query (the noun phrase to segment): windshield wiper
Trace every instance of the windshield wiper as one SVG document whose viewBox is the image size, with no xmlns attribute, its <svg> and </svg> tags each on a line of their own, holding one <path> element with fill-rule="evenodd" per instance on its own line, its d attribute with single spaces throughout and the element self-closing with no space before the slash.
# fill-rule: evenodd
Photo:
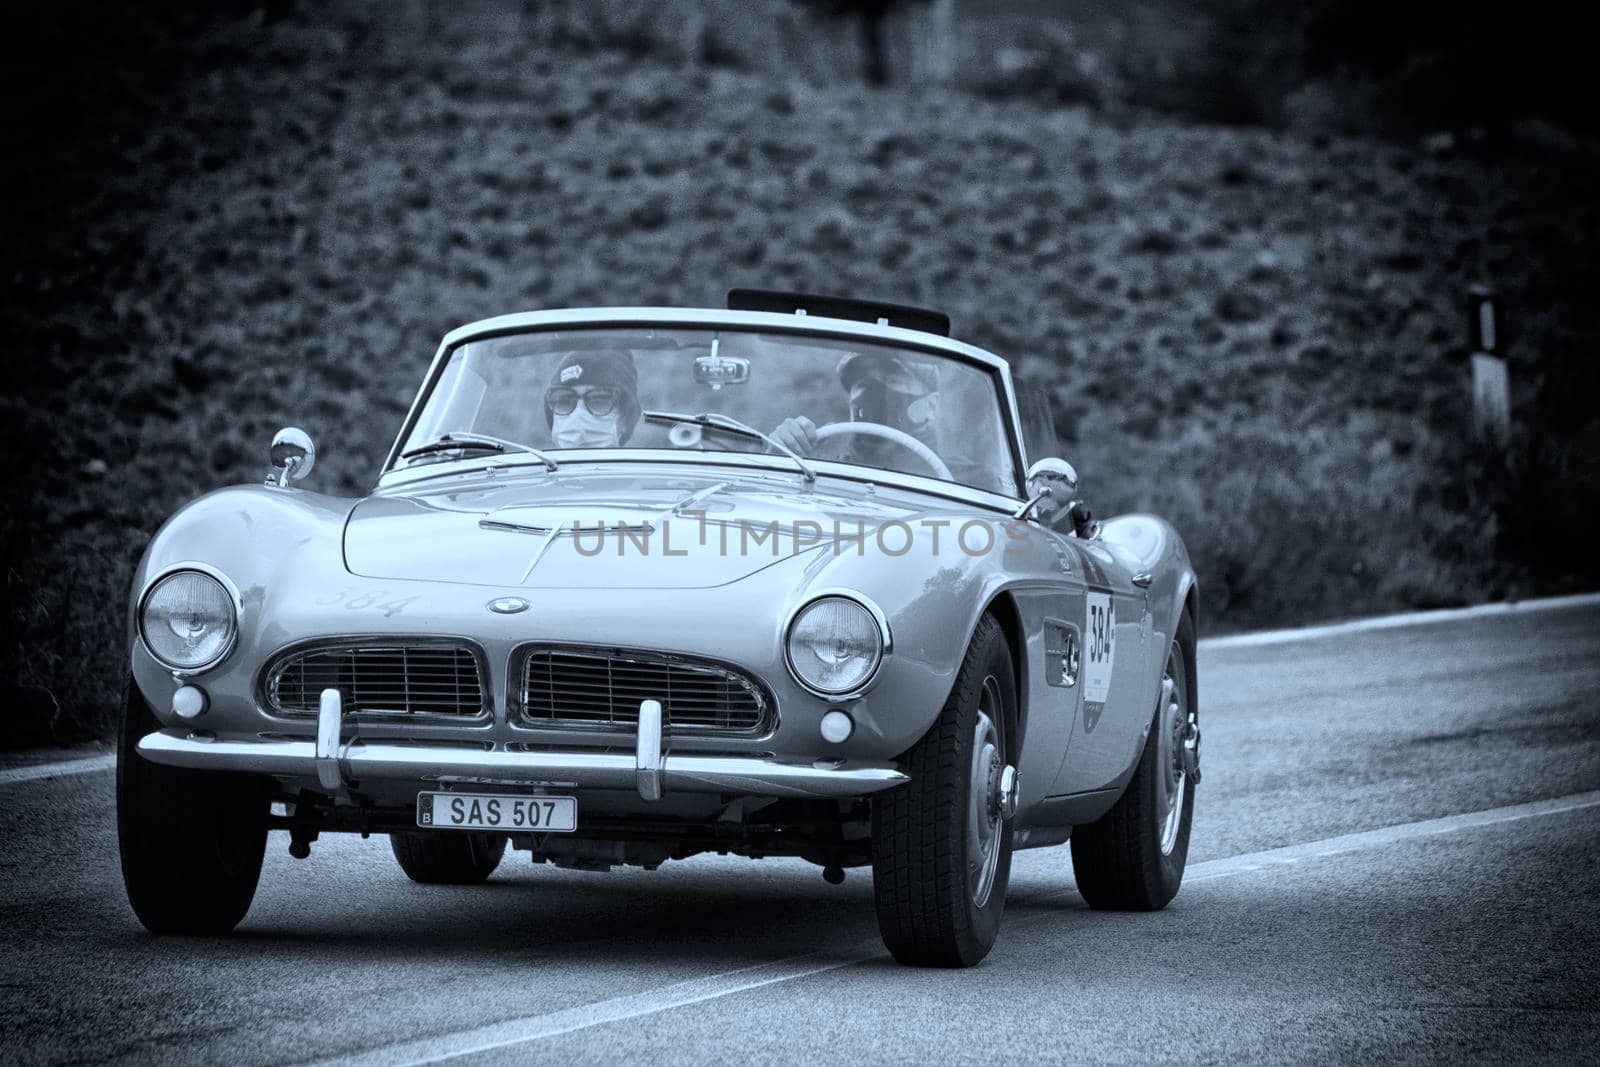
<svg viewBox="0 0 1600 1067">
<path fill-rule="evenodd" d="M 548 471 L 554 472 L 558 467 L 557 462 L 547 454 L 529 445 L 481 434 L 466 432 L 445 433 L 436 440 L 402 452 L 400 458 L 409 459 L 422 455 L 447 450 L 472 448 L 485 449 L 501 453 L 510 452 L 522 452 L 532 455 L 543 463 Z"/>
<path fill-rule="evenodd" d="M 719 413 L 703 413 L 696 415 L 658 411 L 645 411 L 643 416 L 646 421 L 665 423 L 683 423 L 730 432 L 763 441 L 771 448 L 786 455 L 796 463 L 808 484 L 814 484 L 816 480 L 815 472 L 797 452 L 769 435 L 735 419 Z"/>
</svg>

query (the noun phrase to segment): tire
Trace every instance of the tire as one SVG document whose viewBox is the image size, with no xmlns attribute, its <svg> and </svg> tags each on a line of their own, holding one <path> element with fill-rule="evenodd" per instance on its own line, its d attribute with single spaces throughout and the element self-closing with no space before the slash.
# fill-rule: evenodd
<svg viewBox="0 0 1600 1067">
<path fill-rule="evenodd" d="M 966 968 L 981 961 L 995 943 L 1004 909 L 1012 854 L 1010 817 L 997 815 L 993 801 L 1000 768 L 1015 759 L 1007 745 L 1016 721 L 1015 679 L 1009 647 L 997 621 L 986 615 L 979 623 L 943 710 L 926 735 L 901 759 L 911 781 L 873 800 L 873 883 L 880 933 L 892 956 L 904 965 Z M 980 743 L 980 705 L 989 724 L 986 742 Z M 975 793 L 985 800 L 982 824 L 973 803 Z M 991 743 L 994 760 L 981 757 Z M 984 838 L 979 826 L 991 826 Z"/>
<path fill-rule="evenodd" d="M 138 919 L 150 931 L 161 934 L 222 935 L 232 930 L 249 911 L 257 886 L 266 845 L 271 794 L 268 779 L 164 766 L 148 761 L 135 751 L 138 740 L 159 727 L 156 719 L 131 678 L 126 683 L 117 762 L 116 793 L 119 853 L 127 897 Z"/>
<path fill-rule="evenodd" d="M 1171 645 L 1163 680 L 1172 679 L 1174 711 L 1168 711 L 1159 695 L 1150 730 L 1135 773 L 1114 807 L 1094 823 L 1074 828 L 1070 841 L 1077 889 L 1090 906 L 1097 909 L 1146 911 L 1163 909 L 1179 891 L 1185 866 L 1193 814 L 1196 777 L 1179 769 L 1183 763 L 1181 725 L 1197 716 L 1193 683 L 1194 634 L 1186 617 Z M 1182 806 L 1173 817 L 1171 798 Z"/>
<path fill-rule="evenodd" d="M 391 847 L 401 868 L 411 880 L 423 884 L 470 885 L 483 883 L 499 865 L 508 843 L 504 835 L 447 831 L 420 831 L 416 832 L 393 832 L 390 836 Z"/>
</svg>

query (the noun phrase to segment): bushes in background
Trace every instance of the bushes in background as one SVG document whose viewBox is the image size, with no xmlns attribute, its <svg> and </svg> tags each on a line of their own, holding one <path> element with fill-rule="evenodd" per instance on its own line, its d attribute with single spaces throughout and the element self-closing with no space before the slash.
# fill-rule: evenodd
<svg viewBox="0 0 1600 1067">
<path fill-rule="evenodd" d="M 1594 557 L 1577 550 L 1595 506 L 1593 380 L 1594 166 L 1582 157 L 1491 160 L 1370 140 L 1314 140 L 1117 111 L 924 88 L 905 92 L 779 76 L 745 58 L 795 10 L 772 20 L 733 38 L 735 61 L 668 44 L 606 5 L 475 6 L 451 21 L 429 8 L 352 5 L 186 22 L 181 34 L 147 21 L 125 22 L 95 54 L 97 77 L 61 74 L 41 84 L 71 100 L 61 124 L 40 121 L 29 185 L 6 237 L 4 326 L 8 350 L 0 553 L 7 561 L 0 658 L 15 715 L 7 739 L 77 739 L 106 729 L 123 666 L 128 576 L 148 536 L 172 509 L 212 486 L 260 478 L 273 429 L 304 425 L 320 446 L 315 488 L 353 494 L 367 487 L 440 335 L 464 321 L 521 308 L 638 303 L 717 306 L 731 284 L 834 291 L 944 307 L 961 337 L 1003 353 L 1052 396 L 1058 430 L 1098 514 L 1151 509 L 1178 522 L 1201 569 L 1208 632 L 1568 588 L 1596 579 Z M 1485 277 L 1501 287 L 1519 318 L 1512 381 L 1521 429 L 1508 480 L 1468 446 L 1462 290 Z"/>
</svg>

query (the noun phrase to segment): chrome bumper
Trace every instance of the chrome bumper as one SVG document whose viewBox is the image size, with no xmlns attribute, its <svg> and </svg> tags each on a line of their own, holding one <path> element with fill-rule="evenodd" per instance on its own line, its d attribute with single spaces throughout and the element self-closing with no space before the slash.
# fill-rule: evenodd
<svg viewBox="0 0 1600 1067">
<path fill-rule="evenodd" d="M 799 761 L 770 758 L 667 754 L 656 757 L 658 773 L 652 775 L 637 754 L 570 751 L 562 752 L 487 751 L 480 748 L 345 741 L 331 753 L 325 737 L 320 759 L 318 742 L 307 740 L 212 739 L 184 732 L 155 732 L 138 741 L 138 752 L 152 762 L 185 768 L 222 770 L 332 780 L 334 767 L 341 782 L 384 779 L 428 781 L 468 777 L 572 788 L 650 790 L 646 782 L 657 782 L 660 791 L 816 798 L 854 797 L 891 788 L 910 780 L 894 763 L 838 760 Z"/>
</svg>

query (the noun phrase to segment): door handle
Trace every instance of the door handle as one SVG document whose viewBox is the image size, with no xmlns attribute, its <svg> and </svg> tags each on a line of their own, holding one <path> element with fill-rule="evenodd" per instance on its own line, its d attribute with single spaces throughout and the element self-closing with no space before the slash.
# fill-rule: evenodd
<svg viewBox="0 0 1600 1067">
<path fill-rule="evenodd" d="M 1149 572 L 1142 572 L 1132 577 L 1132 584 L 1140 588 L 1148 589 L 1153 581 L 1153 574 Z"/>
</svg>

